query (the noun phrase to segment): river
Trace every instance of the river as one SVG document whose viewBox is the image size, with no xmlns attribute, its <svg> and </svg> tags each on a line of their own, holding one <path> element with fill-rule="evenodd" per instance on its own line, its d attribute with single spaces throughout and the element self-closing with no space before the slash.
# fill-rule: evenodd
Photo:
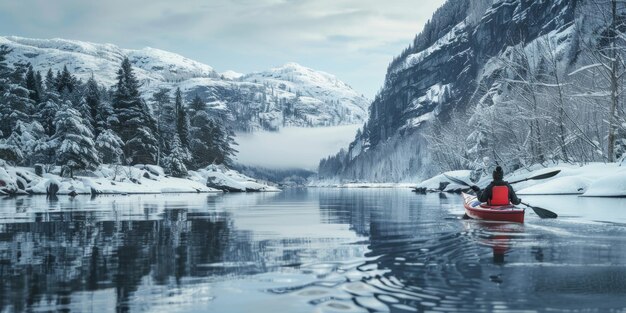
<svg viewBox="0 0 626 313">
<path fill-rule="evenodd" d="M 544 221 L 528 210 L 525 224 L 491 223 L 462 219 L 463 211 L 460 195 L 440 194 L 417 195 L 406 189 L 288 189 L 280 193 L 232 194 L 194 194 L 60 197 L 54 200 L 39 196 L 0 199 L 0 311 L 142 312 L 147 311 L 178 312 L 396 312 L 565 311 L 626 311 L 626 199 L 604 199 L 569 196 L 524 197 L 524 201 L 552 210 L 560 215 L 558 219 Z"/>
</svg>

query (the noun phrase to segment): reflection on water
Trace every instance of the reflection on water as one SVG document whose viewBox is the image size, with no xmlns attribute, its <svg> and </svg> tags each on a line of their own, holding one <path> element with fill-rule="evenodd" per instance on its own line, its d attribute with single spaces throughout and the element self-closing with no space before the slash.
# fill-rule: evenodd
<svg viewBox="0 0 626 313">
<path fill-rule="evenodd" d="M 575 197 L 528 197 L 527 201 L 553 209 L 563 217 L 556 220 L 541 220 L 529 211 L 526 224 L 494 223 L 463 220 L 460 196 L 416 195 L 408 190 L 293 189 L 276 194 L 176 195 L 154 195 L 87 197 L 49 199 L 37 196 L 0 199 L 0 311 L 70 310 L 84 312 L 121 311 L 268 312 L 320 312 L 509 311 L 626 310 L 626 202 L 621 199 L 582 199 Z"/>
</svg>

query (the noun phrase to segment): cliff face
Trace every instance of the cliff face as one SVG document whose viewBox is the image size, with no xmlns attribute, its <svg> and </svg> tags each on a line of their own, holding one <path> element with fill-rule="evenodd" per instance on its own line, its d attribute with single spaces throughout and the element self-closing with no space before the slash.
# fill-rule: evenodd
<svg viewBox="0 0 626 313">
<path fill-rule="evenodd" d="M 323 178 L 376 181 L 396 181 L 423 177 L 431 172 L 426 141 L 422 138 L 424 127 L 433 119 L 445 120 L 452 108 L 462 110 L 481 97 L 492 82 L 491 74 L 498 70 L 484 69 L 509 46 L 531 42 L 545 35 L 572 31 L 578 0 L 498 0 L 494 1 L 476 0 L 449 0 L 434 15 L 409 48 L 391 62 L 384 85 L 370 107 L 369 120 L 350 146 L 348 151 L 336 156 L 339 160 L 323 160 L 320 165 L 320 173 Z"/>
</svg>

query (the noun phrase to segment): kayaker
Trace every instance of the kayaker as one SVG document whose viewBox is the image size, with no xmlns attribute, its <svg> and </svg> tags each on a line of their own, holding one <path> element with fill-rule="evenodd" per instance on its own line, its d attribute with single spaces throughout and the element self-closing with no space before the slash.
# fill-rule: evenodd
<svg viewBox="0 0 626 313">
<path fill-rule="evenodd" d="M 504 174 L 503 169 L 499 166 L 497 166 L 493 173 L 493 180 L 485 189 L 481 191 L 480 188 L 474 185 L 470 188 L 476 192 L 479 201 L 489 203 L 487 204 L 497 206 L 502 205 L 508 205 L 511 203 L 517 205 L 521 203 L 521 199 L 516 196 L 515 192 L 510 184 L 503 180 Z"/>
</svg>

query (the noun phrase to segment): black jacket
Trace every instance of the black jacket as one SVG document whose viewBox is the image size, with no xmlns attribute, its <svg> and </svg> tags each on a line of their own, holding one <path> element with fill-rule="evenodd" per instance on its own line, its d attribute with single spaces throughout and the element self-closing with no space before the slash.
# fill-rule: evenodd
<svg viewBox="0 0 626 313">
<path fill-rule="evenodd" d="M 493 180 L 484 190 L 477 192 L 478 200 L 482 202 L 487 202 L 492 196 L 492 190 L 494 186 L 507 186 L 509 191 L 509 201 L 516 205 L 521 203 L 521 201 L 516 195 L 512 187 L 508 182 L 501 180 Z"/>
</svg>

